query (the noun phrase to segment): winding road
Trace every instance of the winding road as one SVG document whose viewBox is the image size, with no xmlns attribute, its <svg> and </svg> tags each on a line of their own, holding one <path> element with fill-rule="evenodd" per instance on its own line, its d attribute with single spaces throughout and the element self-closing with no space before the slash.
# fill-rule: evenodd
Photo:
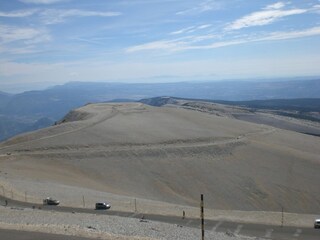
<svg viewBox="0 0 320 240">
<path fill-rule="evenodd" d="M 285 240 L 299 239 L 304 240 L 320 240 L 320 229 L 314 229 L 312 225 L 309 228 L 284 226 L 276 226 L 246 223 L 240 223 L 224 221 L 209 220 L 205 220 L 205 231 L 211 231 L 224 232 L 231 236 L 235 234 L 256 237 L 264 239 Z M 111 211 L 113 210 L 103 211 L 99 211 L 92 209 L 78 208 L 59 206 L 51 206 L 22 202 L 13 200 L 0 196 L 0 204 L 4 205 L 7 200 L 7 207 L 14 208 L 35 208 L 47 211 L 86 213 L 111 215 L 123 217 L 142 219 L 143 216 L 143 221 L 154 221 L 163 222 L 176 225 L 182 227 L 186 227 L 199 228 L 200 232 L 200 219 L 190 218 L 181 219 L 183 218 L 175 216 L 166 216 L 150 214 L 144 214 L 129 212 Z M 65 239 L 65 236 L 57 235 L 28 232 L 24 232 L 11 230 L 4 230 L 0 229 L 0 239 L 25 240 L 38 240 L 42 239 L 51 240 L 60 240 Z M 69 238 L 69 236 L 68 239 L 77 240 L 87 240 L 86 238 L 78 237 Z"/>
</svg>

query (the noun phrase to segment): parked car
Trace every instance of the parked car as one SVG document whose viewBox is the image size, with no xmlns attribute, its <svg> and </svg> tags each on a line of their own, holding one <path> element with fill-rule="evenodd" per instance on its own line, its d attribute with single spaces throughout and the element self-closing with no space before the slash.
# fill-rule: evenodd
<svg viewBox="0 0 320 240">
<path fill-rule="evenodd" d="M 111 205 L 107 203 L 103 202 L 100 202 L 95 204 L 95 209 L 98 210 L 104 210 L 112 208 L 111 207 Z"/>
<path fill-rule="evenodd" d="M 316 219 L 314 223 L 314 228 L 320 228 L 320 219 Z"/>
<path fill-rule="evenodd" d="M 60 201 L 57 200 L 50 197 L 46 197 L 48 198 L 43 199 L 43 204 L 46 205 L 59 205 Z"/>
</svg>

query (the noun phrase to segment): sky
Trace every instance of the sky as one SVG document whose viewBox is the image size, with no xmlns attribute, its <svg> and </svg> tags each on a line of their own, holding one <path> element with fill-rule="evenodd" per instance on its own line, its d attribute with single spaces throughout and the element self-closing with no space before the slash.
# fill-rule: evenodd
<svg viewBox="0 0 320 240">
<path fill-rule="evenodd" d="M 98 82 L 125 82 L 129 83 L 140 82 L 148 83 L 163 82 L 204 81 L 234 79 L 260 79 L 308 76 L 320 76 L 320 0 L 302 0 L 280 1 L 258 0 L 0 0 L 0 91 L 14 92 L 41 88 L 73 81 Z"/>
</svg>

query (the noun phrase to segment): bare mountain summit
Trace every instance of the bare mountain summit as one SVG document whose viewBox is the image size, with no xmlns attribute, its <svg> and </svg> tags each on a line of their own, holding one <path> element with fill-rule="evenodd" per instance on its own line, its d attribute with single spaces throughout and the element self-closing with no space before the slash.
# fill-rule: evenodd
<svg viewBox="0 0 320 240">
<path fill-rule="evenodd" d="M 283 205 L 288 212 L 311 213 L 320 211 L 320 189 L 317 184 L 320 180 L 320 138 L 259 124 L 250 123 L 211 113 L 185 109 L 177 105 L 168 105 L 164 107 L 153 107 L 138 103 L 123 103 L 119 104 L 91 104 L 73 111 L 55 126 L 13 138 L 0 144 L 0 166 L 7 174 L 7 181 L 18 177 L 26 183 L 36 181 L 41 183 L 54 182 L 62 185 L 79 187 L 128 196 L 194 206 L 198 206 L 198 200 L 200 193 L 206 194 L 206 208 L 225 209 L 278 211 Z M 12 186 L 17 182 L 11 181 Z"/>
</svg>

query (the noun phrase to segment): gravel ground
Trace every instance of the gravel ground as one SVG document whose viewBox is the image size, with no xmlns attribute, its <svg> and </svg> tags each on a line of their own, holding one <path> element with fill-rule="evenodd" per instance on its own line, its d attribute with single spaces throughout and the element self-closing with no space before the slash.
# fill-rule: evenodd
<svg viewBox="0 0 320 240">
<path fill-rule="evenodd" d="M 119 240 L 134 239 L 148 240 L 159 239 L 200 239 L 200 231 L 196 229 L 169 224 L 149 221 L 142 221 L 138 219 L 118 217 L 116 216 L 107 216 L 91 214 L 76 214 L 52 212 L 45 212 L 40 210 L 24 209 L 15 209 L 0 207 L 0 228 L 42 232 L 69 235 L 112 240 L 115 239 Z M 258 238 L 252 238 L 240 236 L 229 236 L 224 233 L 219 233 L 211 231 L 206 231 L 206 239 L 233 240 L 249 240 Z"/>
</svg>

